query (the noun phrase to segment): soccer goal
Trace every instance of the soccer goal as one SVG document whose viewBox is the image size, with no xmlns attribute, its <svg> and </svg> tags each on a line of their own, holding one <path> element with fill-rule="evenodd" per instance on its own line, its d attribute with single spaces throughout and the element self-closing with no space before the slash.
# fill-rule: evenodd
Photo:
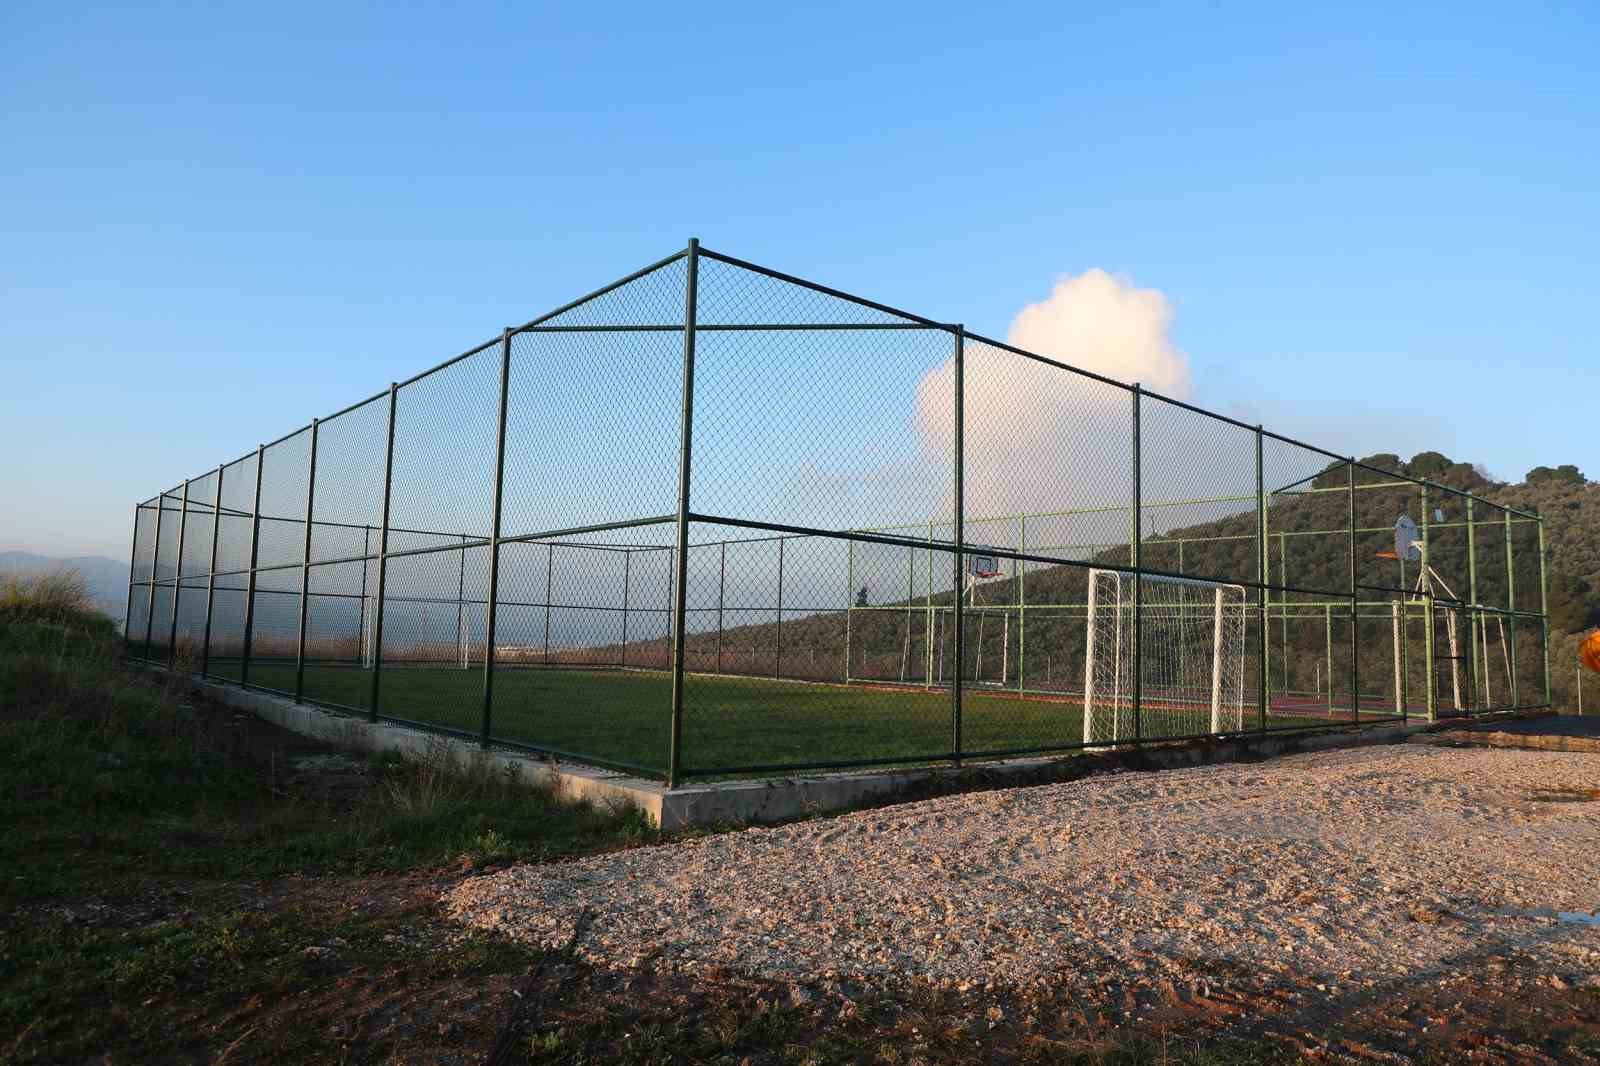
<svg viewBox="0 0 1600 1066">
<path fill-rule="evenodd" d="M 1003 605 L 996 607 L 965 607 L 962 614 L 965 631 L 965 663 L 962 672 L 963 684 L 970 687 L 1003 688 L 1015 681 L 1016 671 L 1010 655 L 1015 631 L 1013 623 L 1018 614 L 1017 607 Z M 951 607 L 915 608 L 907 613 L 899 669 L 899 681 L 947 687 L 955 673 L 953 631 L 955 615 Z M 925 658 L 925 663 L 918 664 L 918 657 Z M 913 628 L 920 629 L 914 638 Z M 914 627 L 913 618 L 921 624 Z M 916 677 L 920 667 L 922 678 Z"/>
<path fill-rule="evenodd" d="M 1134 660 L 1139 659 L 1139 702 L 1144 736 L 1179 736 L 1236 731 L 1244 728 L 1244 673 L 1246 593 L 1242 586 L 1192 579 L 1150 575 L 1139 577 L 1117 571 L 1092 569 L 1088 585 L 1087 628 L 1083 730 L 1084 744 L 1106 744 L 1134 739 Z M 1139 655 L 1134 654 L 1135 582 L 1139 580 Z"/>
</svg>

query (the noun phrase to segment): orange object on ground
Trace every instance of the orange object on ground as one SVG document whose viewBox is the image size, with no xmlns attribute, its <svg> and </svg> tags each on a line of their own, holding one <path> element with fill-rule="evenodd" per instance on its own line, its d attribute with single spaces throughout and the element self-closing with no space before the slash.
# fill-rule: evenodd
<svg viewBox="0 0 1600 1066">
<path fill-rule="evenodd" d="M 1600 630 L 1596 630 L 1588 635 L 1579 646 L 1579 659 L 1589 670 L 1600 673 Z"/>
</svg>

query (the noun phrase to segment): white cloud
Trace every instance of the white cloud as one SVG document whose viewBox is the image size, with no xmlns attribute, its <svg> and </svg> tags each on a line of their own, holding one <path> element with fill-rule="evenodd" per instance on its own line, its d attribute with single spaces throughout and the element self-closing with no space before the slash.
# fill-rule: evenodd
<svg viewBox="0 0 1600 1066">
<path fill-rule="evenodd" d="M 1125 503 L 1131 499 L 1131 400 L 1129 391 L 988 345 L 968 341 L 964 357 L 966 495 L 968 516 L 1012 514 Z M 1170 340 L 1171 305 L 1163 294 L 1097 268 L 1058 281 L 1047 299 L 1025 306 L 1010 323 L 1007 343 L 1075 367 L 1184 399 L 1191 393 L 1189 360 Z M 917 389 L 916 426 L 924 447 L 933 458 L 944 459 L 953 453 L 953 359 L 926 375 Z M 1093 539 L 1125 535 L 1125 516 L 1081 522 L 1075 535 Z"/>
<path fill-rule="evenodd" d="M 1139 382 L 1146 388 L 1186 400 L 1192 384 L 1187 357 L 1170 341 L 1171 305 L 1160 290 L 1136 288 L 1132 282 L 1095 267 L 1080 275 L 1059 279 L 1047 300 L 1027 305 L 1012 321 L 1005 340 L 1017 347 L 1128 383 Z"/>
</svg>

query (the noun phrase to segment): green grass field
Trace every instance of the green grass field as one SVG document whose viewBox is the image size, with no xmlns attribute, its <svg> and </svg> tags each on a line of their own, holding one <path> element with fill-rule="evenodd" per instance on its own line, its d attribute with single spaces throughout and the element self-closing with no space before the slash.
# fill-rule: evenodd
<svg viewBox="0 0 1600 1066">
<path fill-rule="evenodd" d="M 686 678 L 682 764 L 686 773 L 731 767 L 796 763 L 836 763 L 874 759 L 923 761 L 951 750 L 949 692 L 692 674 Z M 670 675 L 658 671 L 509 668 L 495 673 L 493 731 L 495 737 L 660 771 L 666 768 L 669 737 Z M 1015 695 L 968 690 L 963 699 L 963 751 L 974 752 L 1069 745 L 1082 741 L 1081 707 L 1076 701 L 1061 697 L 1021 698 Z M 397 666 L 384 669 L 380 701 L 385 715 L 477 733 L 481 724 L 482 670 Z M 308 698 L 360 708 L 367 704 L 371 673 L 353 667 L 307 666 L 304 692 Z M 1187 735 L 1204 728 L 1195 712 L 1175 713 L 1147 705 L 1142 718 L 1146 738 Z M 294 690 L 293 665 L 254 663 L 250 683 L 284 691 Z M 1268 726 L 1313 725 L 1318 718 L 1269 716 Z"/>
</svg>

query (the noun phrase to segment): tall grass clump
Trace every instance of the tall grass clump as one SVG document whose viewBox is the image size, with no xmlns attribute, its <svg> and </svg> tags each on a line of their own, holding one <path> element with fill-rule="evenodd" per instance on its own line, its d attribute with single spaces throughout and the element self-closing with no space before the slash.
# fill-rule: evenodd
<svg viewBox="0 0 1600 1066">
<path fill-rule="evenodd" d="M 111 622 L 96 607 L 82 575 L 75 570 L 58 570 L 32 575 L 0 574 L 0 624 L 30 623 L 65 624 L 102 624 Z"/>
</svg>

